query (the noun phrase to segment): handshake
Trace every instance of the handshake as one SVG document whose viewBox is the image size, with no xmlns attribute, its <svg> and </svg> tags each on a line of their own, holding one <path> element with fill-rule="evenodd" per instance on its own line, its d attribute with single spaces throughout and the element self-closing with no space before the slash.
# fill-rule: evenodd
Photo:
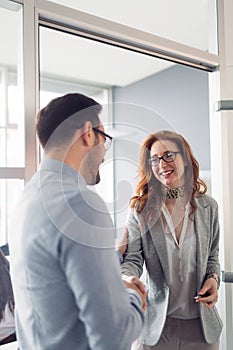
<svg viewBox="0 0 233 350">
<path fill-rule="evenodd" d="M 140 295 L 142 303 L 142 308 L 145 313 L 146 309 L 146 303 L 147 293 L 146 289 L 144 285 L 136 276 L 132 276 L 122 275 L 122 279 L 126 287 L 126 288 L 130 288 L 133 289 Z M 120 243 L 117 244 L 117 248 L 123 257 L 127 249 L 128 241 L 128 232 L 127 228 L 126 228 Z"/>
<path fill-rule="evenodd" d="M 142 303 L 142 309 L 145 313 L 147 304 L 146 301 L 147 295 L 147 291 L 144 285 L 136 276 L 132 276 L 122 275 L 122 279 L 124 284 L 125 284 L 126 288 L 130 288 L 133 289 L 140 295 Z"/>
</svg>

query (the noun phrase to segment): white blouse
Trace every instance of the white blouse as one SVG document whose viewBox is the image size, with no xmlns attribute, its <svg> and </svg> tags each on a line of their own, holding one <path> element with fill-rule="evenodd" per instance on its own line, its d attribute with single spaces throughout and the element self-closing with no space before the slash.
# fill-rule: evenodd
<svg viewBox="0 0 233 350">
<path fill-rule="evenodd" d="M 196 287 L 196 236 L 194 230 L 194 223 L 189 218 L 190 208 L 190 204 L 188 203 L 185 208 L 185 212 L 182 229 L 179 242 L 178 242 L 176 238 L 174 225 L 170 214 L 165 204 L 162 209 L 165 225 L 165 233 L 168 255 L 170 282 L 171 281 L 170 295 L 167 315 L 171 317 L 185 319 L 190 319 L 198 317 L 198 306 L 194 299 L 197 292 Z"/>
</svg>

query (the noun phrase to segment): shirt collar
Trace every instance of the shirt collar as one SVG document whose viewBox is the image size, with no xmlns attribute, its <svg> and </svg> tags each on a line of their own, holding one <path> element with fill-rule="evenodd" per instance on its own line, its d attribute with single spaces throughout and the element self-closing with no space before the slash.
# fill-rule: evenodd
<svg viewBox="0 0 233 350">
<path fill-rule="evenodd" d="M 59 160 L 54 159 L 44 156 L 41 162 L 39 167 L 39 171 L 51 171 L 57 173 L 61 176 L 64 177 L 69 177 L 79 182 L 80 184 L 87 185 L 87 184 L 83 176 L 77 171 L 66 163 Z"/>
</svg>

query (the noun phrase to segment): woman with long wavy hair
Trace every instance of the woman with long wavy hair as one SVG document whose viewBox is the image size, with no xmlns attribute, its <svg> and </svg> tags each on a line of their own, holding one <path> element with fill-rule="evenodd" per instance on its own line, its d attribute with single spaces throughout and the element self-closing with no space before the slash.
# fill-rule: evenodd
<svg viewBox="0 0 233 350">
<path fill-rule="evenodd" d="M 10 275 L 9 270 L 9 263 L 5 256 L 0 247 L 0 345 L 2 345 L 16 340 L 15 332 L 14 309 L 14 299 Z"/>
<path fill-rule="evenodd" d="M 141 277 L 145 262 L 146 276 L 146 285 L 148 290 L 147 309 L 145 316 L 145 326 L 140 340 L 142 349 L 147 350 L 215 350 L 219 349 L 219 339 L 222 327 L 222 323 L 215 306 L 218 296 L 220 269 L 218 254 L 219 248 L 219 228 L 217 203 L 213 198 L 206 194 L 207 186 L 199 177 L 199 165 L 193 154 L 190 146 L 184 137 L 174 132 L 165 130 L 149 135 L 144 141 L 141 148 L 139 166 L 139 181 L 136 188 L 136 192 L 130 202 L 130 211 L 127 224 L 128 234 L 128 246 L 122 265 L 123 275 Z"/>
</svg>

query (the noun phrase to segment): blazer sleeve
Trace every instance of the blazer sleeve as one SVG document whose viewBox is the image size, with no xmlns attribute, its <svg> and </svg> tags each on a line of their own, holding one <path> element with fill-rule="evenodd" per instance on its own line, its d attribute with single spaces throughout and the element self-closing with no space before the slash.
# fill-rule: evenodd
<svg viewBox="0 0 233 350">
<path fill-rule="evenodd" d="M 139 279 L 142 274 L 143 268 L 144 258 L 142 245 L 141 230 L 141 226 L 137 215 L 134 210 L 130 210 L 128 217 L 127 224 L 128 232 L 129 230 L 128 247 L 126 253 L 123 260 L 122 266 L 122 270 L 123 274 L 130 276 L 137 276 Z"/>
<path fill-rule="evenodd" d="M 215 200 L 212 206 L 211 216 L 211 228 L 210 226 L 211 231 L 210 252 L 208 258 L 206 273 L 206 275 L 208 275 L 212 273 L 216 273 L 219 277 L 219 281 L 220 279 L 220 274 L 219 253 L 219 238 L 220 232 L 219 225 L 218 206 Z"/>
</svg>

